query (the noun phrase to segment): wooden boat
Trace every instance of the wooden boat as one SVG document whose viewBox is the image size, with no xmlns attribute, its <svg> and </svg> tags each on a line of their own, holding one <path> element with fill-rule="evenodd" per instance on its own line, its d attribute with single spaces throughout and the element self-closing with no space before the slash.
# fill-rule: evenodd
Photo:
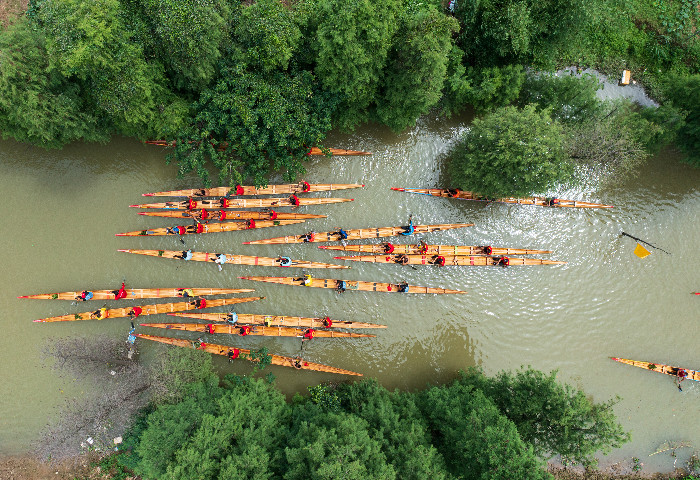
<svg viewBox="0 0 700 480">
<path fill-rule="evenodd" d="M 398 188 L 391 188 L 391 190 L 439 197 L 502 203 L 543 206 L 558 207 L 595 208 L 612 208 L 614 206 L 583 201 L 568 200 L 555 198 L 536 197 L 518 198 L 511 197 L 491 199 L 471 192 L 454 189 L 420 189 Z"/>
<path fill-rule="evenodd" d="M 129 307 L 110 309 L 105 309 L 103 314 L 101 310 L 93 312 L 87 312 L 51 317 L 35 320 L 33 321 L 42 323 L 51 322 L 71 321 L 84 320 L 101 320 L 107 318 L 118 318 L 129 317 L 133 309 L 137 307 L 143 311 L 137 316 L 167 313 L 189 310 L 194 310 L 198 309 L 195 303 L 197 299 L 188 302 L 168 303 L 149 305 L 141 305 L 133 307 Z M 253 301 L 265 298 L 266 297 L 244 297 L 242 298 L 234 298 L 214 299 L 206 300 L 206 306 L 200 308 L 206 308 L 223 306 Z"/>
<path fill-rule="evenodd" d="M 336 259 L 377 263 L 411 265 L 437 265 L 441 258 L 444 259 L 444 266 L 505 266 L 528 265 L 553 265 L 564 264 L 567 262 L 545 259 L 516 257 L 476 255 L 477 256 L 433 255 L 408 254 L 388 255 L 378 255 L 340 256 L 334 257 Z"/>
<path fill-rule="evenodd" d="M 283 212 L 247 211 L 213 210 L 201 209 L 203 210 L 182 210 L 154 211 L 138 212 L 139 215 L 147 216 L 173 218 L 185 218 L 200 221 L 207 221 L 214 220 L 218 221 L 229 220 L 280 220 L 297 219 L 301 220 L 321 218 L 326 218 L 326 215 L 307 214 Z"/>
<path fill-rule="evenodd" d="M 304 277 L 282 277 L 260 276 L 246 276 L 237 278 L 241 279 L 281 284 L 285 285 L 332 289 L 342 293 L 349 290 L 397 293 L 450 294 L 466 294 L 466 291 L 401 284 L 333 279 L 321 278 L 313 278 L 311 285 L 304 285 Z M 403 291 L 401 290 L 408 287 L 408 291 Z"/>
<path fill-rule="evenodd" d="M 204 296 L 253 292 L 253 289 L 200 288 L 186 288 L 139 289 L 126 289 L 126 295 L 123 299 L 161 298 L 176 297 L 185 297 L 184 290 L 191 290 L 191 296 Z M 77 291 L 75 292 L 65 292 L 31 295 L 18 297 L 18 298 L 37 299 L 78 300 L 83 291 Z M 118 290 L 89 290 L 93 295 L 90 300 L 114 300 Z"/>
<path fill-rule="evenodd" d="M 381 243 L 381 244 L 334 245 L 326 246 L 318 246 L 321 249 L 381 254 L 424 254 L 431 255 L 435 254 L 440 255 L 516 255 L 539 254 L 546 254 L 553 253 L 549 250 L 526 249 L 512 248 L 506 248 L 486 246 L 464 246 L 442 245 L 418 245 Z"/>
<path fill-rule="evenodd" d="M 215 334 L 226 334 L 242 336 L 241 329 L 243 325 L 239 326 L 228 324 L 178 323 L 144 323 L 140 326 L 149 327 Z M 305 330 L 300 328 L 276 326 L 275 327 L 259 326 L 251 326 L 246 335 L 272 336 L 287 337 L 295 337 L 300 338 L 304 336 Z M 314 330 L 313 338 L 362 338 L 375 337 L 375 335 L 346 332 L 334 330 Z"/>
<path fill-rule="evenodd" d="M 259 228 L 263 228 L 287 225 L 300 223 L 304 223 L 305 220 L 262 220 L 258 221 L 242 222 L 237 221 L 213 223 L 209 224 L 198 223 L 193 225 L 146 229 L 142 230 L 114 234 L 117 236 L 151 236 L 180 235 L 204 233 L 215 233 L 246 230 Z"/>
<path fill-rule="evenodd" d="M 325 150 L 328 150 L 332 156 L 357 156 L 372 155 L 372 152 L 359 151 L 334 148 L 329 148 Z M 146 144 L 170 147 L 174 147 L 177 143 L 174 141 L 156 140 L 145 141 Z M 312 147 L 305 155 L 326 155 L 321 148 L 316 147 Z M 225 150 L 228 146 L 228 142 L 221 142 L 217 148 L 221 151 Z"/>
<path fill-rule="evenodd" d="M 142 196 L 173 196 L 196 197 L 205 197 L 209 196 L 216 197 L 230 196 L 261 195 L 289 194 L 328 191 L 332 191 L 344 189 L 348 189 L 361 188 L 365 186 L 361 184 L 310 184 L 306 182 L 301 182 L 294 184 L 271 185 L 261 188 L 257 188 L 253 186 L 218 187 L 208 188 L 176 190 L 142 194 Z"/>
<path fill-rule="evenodd" d="M 228 254 L 224 254 L 226 258 L 225 262 L 219 264 L 250 265 L 276 267 L 322 268 L 333 269 L 342 269 L 350 267 L 341 265 L 290 259 L 283 257 L 274 258 Z M 118 249 L 119 252 L 182 260 L 183 251 L 159 250 L 131 249 Z M 186 261 L 212 262 L 216 261 L 219 254 L 206 252 L 192 252 L 192 258 Z M 289 264 L 281 264 L 288 259 Z"/>
<path fill-rule="evenodd" d="M 255 314 L 237 314 L 237 323 L 253 325 L 261 325 L 282 326 L 304 328 L 386 328 L 386 325 L 351 321 L 346 321 L 332 320 L 328 327 L 326 319 L 321 318 L 290 316 L 257 315 Z M 173 313 L 168 315 L 180 317 L 193 318 L 204 321 L 217 322 L 226 322 L 231 316 L 226 313 Z"/>
<path fill-rule="evenodd" d="M 203 350 L 209 353 L 225 356 L 235 355 L 236 349 L 240 355 L 240 357 L 248 360 L 255 361 L 251 356 L 251 350 L 207 343 L 196 345 L 196 343 L 189 340 L 155 336 L 144 334 L 134 334 L 134 336 L 166 344 L 187 348 Z M 305 370 L 311 370 L 323 372 L 362 376 L 362 374 L 317 363 L 306 361 L 300 358 L 294 358 L 275 355 L 270 355 L 271 359 L 271 364 Z"/>
<path fill-rule="evenodd" d="M 646 369 L 647 370 L 665 374 L 672 376 L 677 377 L 678 370 L 683 367 L 675 367 L 667 365 L 642 361 L 638 361 L 614 357 L 610 357 L 612 360 L 629 365 Z M 700 381 L 700 371 L 688 369 L 683 369 L 688 374 L 686 378 L 697 381 Z"/>
<path fill-rule="evenodd" d="M 240 208 L 260 208 L 305 206 L 312 205 L 322 205 L 354 201 L 354 199 L 329 197 L 331 198 L 292 198 L 294 197 L 283 198 L 247 199 L 222 197 L 218 199 L 202 199 L 187 201 L 159 202 L 155 203 L 130 205 L 130 207 L 143 208 L 170 209 L 188 210 L 203 209 Z"/>
<path fill-rule="evenodd" d="M 264 239 L 260 240 L 245 242 L 242 244 L 289 244 L 323 242 L 338 241 L 342 240 L 341 235 L 338 231 L 330 232 L 313 233 L 312 239 L 308 234 L 302 235 L 288 236 Z M 352 240 L 396 236 L 406 231 L 406 227 L 398 226 L 400 227 L 385 227 L 361 229 L 350 229 L 345 232 L 347 236 L 346 240 Z M 463 223 L 459 224 L 413 225 L 414 234 L 433 232 L 473 226 L 471 223 Z"/>
</svg>

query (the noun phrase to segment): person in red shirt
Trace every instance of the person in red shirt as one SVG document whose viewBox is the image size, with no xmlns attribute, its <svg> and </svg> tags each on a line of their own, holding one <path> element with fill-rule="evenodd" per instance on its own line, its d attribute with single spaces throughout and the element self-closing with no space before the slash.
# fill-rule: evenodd
<svg viewBox="0 0 700 480">
<path fill-rule="evenodd" d="M 132 319 L 137 317 L 142 314 L 142 310 L 143 311 L 141 307 L 135 306 L 137 307 L 132 307 L 132 308 L 128 313 L 128 314 Z"/>
<path fill-rule="evenodd" d="M 125 289 L 125 283 L 123 282 L 119 290 L 113 290 L 112 292 L 115 296 L 115 300 L 119 299 L 126 298 L 127 294 L 126 290 Z"/>
</svg>

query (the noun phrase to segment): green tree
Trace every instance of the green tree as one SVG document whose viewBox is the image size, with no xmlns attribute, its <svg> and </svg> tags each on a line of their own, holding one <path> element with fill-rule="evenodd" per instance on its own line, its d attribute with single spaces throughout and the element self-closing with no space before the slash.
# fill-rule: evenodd
<svg viewBox="0 0 700 480">
<path fill-rule="evenodd" d="M 576 123 L 581 123 L 593 120 L 603 112 L 603 102 L 597 98 L 596 92 L 603 86 L 595 76 L 586 74 L 580 77 L 573 75 L 565 75 L 559 76 L 543 73 L 527 75 L 518 103 L 522 106 L 530 104 L 537 105 L 538 109 L 550 109 L 552 118 L 560 122 L 569 124 Z"/>
<path fill-rule="evenodd" d="M 145 40 L 153 52 L 166 68 L 168 76 L 177 88 L 197 91 L 208 84 L 214 76 L 216 64 L 221 55 L 219 47 L 226 35 L 226 23 L 231 15 L 227 0 L 139 0 L 143 13 L 143 18 L 148 19 L 149 37 Z"/>
<path fill-rule="evenodd" d="M 399 28 L 395 37 L 381 84 L 376 110 L 378 119 L 397 132 L 413 124 L 420 115 L 428 112 L 440 99 L 447 68 L 448 54 L 452 46 L 452 34 L 458 30 L 458 25 L 454 18 L 447 16 L 433 8 L 429 9 L 421 8 L 402 15 Z"/>
<path fill-rule="evenodd" d="M 397 15 L 400 5 L 399 0 L 388 0 L 380 2 L 361 0 L 350 2 L 343 0 L 318 0 L 315 16 L 319 19 L 313 50 L 316 54 L 316 63 L 315 72 L 324 89 L 341 96 L 342 101 L 337 110 L 335 120 L 338 126 L 344 129 L 351 129 L 370 118 L 370 107 L 377 98 L 393 37 L 398 26 Z"/>
<path fill-rule="evenodd" d="M 186 393 L 189 385 L 196 383 L 216 384 L 218 378 L 213 370 L 212 356 L 208 353 L 200 350 L 185 348 L 169 348 L 159 357 L 151 371 L 152 402 L 157 405 L 164 403 L 178 403 Z"/>
<path fill-rule="evenodd" d="M 395 472 L 381 451 L 380 443 L 369 435 L 367 422 L 351 414 L 324 411 L 311 403 L 295 407 L 292 425 L 285 449 L 286 462 L 284 468 L 284 480 L 333 480 L 338 479 L 355 480 L 376 479 L 388 480 L 396 478 Z"/>
<path fill-rule="evenodd" d="M 564 152 L 564 136 L 561 126 L 552 120 L 548 110 L 537 112 L 534 106 L 527 106 L 521 110 L 514 107 L 505 107 L 474 121 L 470 130 L 465 134 L 463 143 L 457 150 L 450 167 L 454 184 L 460 188 L 477 192 L 482 195 L 491 196 L 524 196 L 548 190 L 558 182 L 569 180 L 573 169 Z"/>
<path fill-rule="evenodd" d="M 207 161 L 211 160 L 218 170 L 221 181 L 232 185 L 249 176 L 259 185 L 264 185 L 270 170 L 282 170 L 290 181 L 303 170 L 302 162 L 311 146 L 320 145 L 327 131 L 331 129 L 331 117 L 336 100 L 319 89 L 311 72 L 260 74 L 247 71 L 242 65 L 224 69 L 221 79 L 213 87 L 204 91 L 194 106 L 196 113 L 189 126 L 179 133 L 174 155 L 181 173 L 195 170 L 203 179 L 208 180 Z"/>
<path fill-rule="evenodd" d="M 107 132 L 103 129 L 94 115 L 86 112 L 79 85 L 65 78 L 61 73 L 50 67 L 50 59 L 45 47 L 45 39 L 41 32 L 33 30 L 26 18 L 15 22 L 5 29 L 0 29 L 0 131 L 3 137 L 48 148 L 58 148 L 72 141 L 80 139 L 88 141 L 108 141 Z"/>
<path fill-rule="evenodd" d="M 536 480 L 552 478 L 544 469 L 544 463 L 537 459 L 531 446 L 522 440 L 514 423 L 502 414 L 493 402 L 480 391 L 456 382 L 448 387 L 435 387 L 421 393 L 421 407 L 430 424 L 430 428 L 434 433 L 434 444 L 446 459 L 449 471 L 454 475 L 464 479 L 495 480 Z"/>
<path fill-rule="evenodd" d="M 673 106 L 681 112 L 685 119 L 679 129 L 676 142 L 679 147 L 686 155 L 688 162 L 696 166 L 700 166 L 700 74 L 688 76 L 671 76 L 667 81 L 665 87 L 665 94 Z"/>
<path fill-rule="evenodd" d="M 612 408 L 619 398 L 595 404 L 585 393 L 570 386 L 556 381 L 556 371 L 548 374 L 529 368 L 514 373 L 502 371 L 494 378 L 487 378 L 480 371 L 473 369 L 464 372 L 455 383 L 464 388 L 474 388 L 483 391 L 516 426 L 521 438 L 533 446 L 537 455 L 545 458 L 552 455 L 560 455 L 588 465 L 595 462 L 594 454 L 599 451 L 606 453 L 628 441 L 629 436 L 616 421 Z"/>
</svg>

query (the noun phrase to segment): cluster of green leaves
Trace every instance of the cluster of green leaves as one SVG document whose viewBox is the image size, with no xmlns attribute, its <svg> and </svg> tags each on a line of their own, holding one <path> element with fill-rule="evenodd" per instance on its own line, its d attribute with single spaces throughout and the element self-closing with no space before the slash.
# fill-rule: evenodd
<svg viewBox="0 0 700 480">
<path fill-rule="evenodd" d="M 590 465 L 597 450 L 606 451 L 628 439 L 610 410 L 615 400 L 596 405 L 582 392 L 556 382 L 555 376 L 528 369 L 491 378 L 471 368 L 452 383 L 413 393 L 388 391 L 371 379 L 353 384 L 311 386 L 309 398 L 296 397 L 289 404 L 273 385 L 262 380 L 226 381 L 220 387 L 210 382 L 195 381 L 189 384 L 177 401 L 162 404 L 144 414 L 124 440 L 132 450 L 118 457 L 143 478 L 214 478 L 355 479 L 548 479 L 543 459 L 559 454 Z"/>
</svg>

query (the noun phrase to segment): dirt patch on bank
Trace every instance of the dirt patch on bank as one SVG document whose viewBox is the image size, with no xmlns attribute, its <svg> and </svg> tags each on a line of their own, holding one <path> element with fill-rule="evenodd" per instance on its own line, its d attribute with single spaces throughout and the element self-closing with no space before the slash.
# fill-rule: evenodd
<svg viewBox="0 0 700 480">
<path fill-rule="evenodd" d="M 8 24 L 10 19 L 17 16 L 23 14 L 27 10 L 28 6 L 28 0 L 0 0 L 0 26 L 4 27 Z"/>
</svg>

